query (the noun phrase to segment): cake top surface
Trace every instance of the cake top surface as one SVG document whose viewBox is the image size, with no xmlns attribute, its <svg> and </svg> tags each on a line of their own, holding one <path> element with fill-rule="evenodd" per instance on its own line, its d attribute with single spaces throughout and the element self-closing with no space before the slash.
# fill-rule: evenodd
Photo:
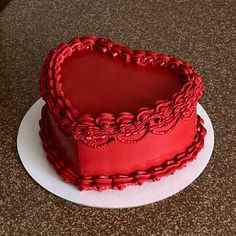
<svg viewBox="0 0 236 236">
<path fill-rule="evenodd" d="M 106 144 L 115 139 L 124 142 L 128 141 L 131 143 L 140 139 L 148 132 L 155 134 L 163 134 L 172 128 L 179 119 L 188 118 L 196 109 L 197 102 L 202 94 L 203 86 L 201 78 L 193 67 L 186 62 L 177 58 L 173 55 L 167 55 L 145 50 L 133 50 L 119 43 L 102 38 L 97 38 L 93 36 L 84 36 L 62 44 L 56 49 L 51 50 L 47 56 L 42 67 L 40 79 L 40 93 L 63 131 L 75 139 L 92 146 L 98 147 Z"/>
<path fill-rule="evenodd" d="M 149 65 L 144 67 L 139 65 L 126 62 L 97 51 L 85 50 L 81 52 L 76 52 L 65 59 L 61 67 L 61 80 L 62 88 L 65 97 L 70 99 L 72 106 L 77 108 L 82 113 L 92 114 L 92 115 L 96 116 L 100 113 L 107 112 L 117 114 L 124 111 L 130 112 L 134 112 L 142 107 L 151 107 L 156 100 L 163 100 L 170 99 L 173 94 L 181 89 L 184 81 L 176 74 L 165 68 L 158 66 Z"/>
</svg>

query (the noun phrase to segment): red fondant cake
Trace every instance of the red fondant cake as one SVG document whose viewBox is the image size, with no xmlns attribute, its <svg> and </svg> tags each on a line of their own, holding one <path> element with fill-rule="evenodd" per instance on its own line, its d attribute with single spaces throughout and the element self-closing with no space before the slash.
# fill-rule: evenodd
<svg viewBox="0 0 236 236">
<path fill-rule="evenodd" d="M 168 175 L 181 168 L 194 159 L 203 146 L 206 131 L 203 126 L 203 121 L 196 113 L 196 105 L 202 93 L 203 86 L 201 78 L 192 66 L 172 55 L 166 55 L 150 51 L 133 50 L 116 42 L 91 36 L 76 38 L 69 42 L 61 44 L 58 48 L 51 51 L 46 58 L 42 67 L 40 82 L 40 93 L 46 103 L 42 110 L 42 116 L 40 122 L 40 134 L 47 157 L 64 181 L 74 184 L 81 190 L 88 190 L 121 189 L 129 185 L 158 180 L 162 177 Z"/>
</svg>

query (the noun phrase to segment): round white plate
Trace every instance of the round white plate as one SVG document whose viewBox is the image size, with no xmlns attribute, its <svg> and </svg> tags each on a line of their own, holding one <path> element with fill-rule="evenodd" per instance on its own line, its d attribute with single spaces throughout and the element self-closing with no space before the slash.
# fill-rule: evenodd
<svg viewBox="0 0 236 236">
<path fill-rule="evenodd" d="M 197 107 L 198 114 L 204 119 L 204 125 L 207 131 L 207 134 L 205 138 L 205 145 L 198 155 L 197 159 L 187 164 L 185 168 L 177 171 L 172 175 L 162 178 L 161 181 L 145 183 L 141 186 L 137 185 L 128 187 L 121 191 L 117 190 L 107 190 L 102 192 L 94 191 L 80 191 L 75 187 L 66 183 L 58 176 L 53 168 L 46 158 L 46 155 L 42 147 L 40 138 L 39 137 L 39 121 L 42 107 L 45 102 L 40 98 L 29 110 L 24 117 L 19 128 L 17 140 L 17 146 L 19 155 L 23 165 L 32 178 L 39 184 L 50 192 L 64 199 L 80 204 L 88 206 L 106 208 L 123 208 L 140 206 L 156 202 L 162 200 L 175 194 L 182 190 L 189 185 L 199 176 L 206 166 L 211 156 L 214 144 L 214 133 L 212 124 L 206 112 L 199 103 Z"/>
</svg>

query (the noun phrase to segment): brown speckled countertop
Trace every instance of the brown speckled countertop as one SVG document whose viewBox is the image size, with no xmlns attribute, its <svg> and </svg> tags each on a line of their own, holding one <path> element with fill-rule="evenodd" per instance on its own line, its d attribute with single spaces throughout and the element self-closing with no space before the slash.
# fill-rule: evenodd
<svg viewBox="0 0 236 236">
<path fill-rule="evenodd" d="M 0 141 L 0 235 L 236 235 L 236 189 L 235 185 L 236 167 L 235 157 L 236 153 L 235 132 L 236 114 L 236 60 L 236 22 L 235 18 L 236 6 L 236 1 L 220 1 L 216 0 L 188 1 L 183 0 L 175 1 L 118 1 L 56 0 L 52 1 L 22 0 L 13 0 L 0 14 L 0 108 L 1 114 Z M 22 118 L 31 105 L 39 98 L 38 85 L 39 69 L 46 52 L 62 41 L 66 41 L 75 36 L 85 34 L 94 34 L 98 36 L 104 36 L 136 48 L 150 49 L 176 55 L 191 62 L 198 70 L 204 78 L 205 90 L 201 103 L 208 113 L 213 123 L 215 131 L 215 146 L 213 155 L 206 169 L 196 181 L 180 193 L 163 201 L 142 207 L 127 209 L 99 209 L 81 206 L 67 201 L 50 194 L 33 180 L 24 169 L 17 154 L 16 141 L 17 131 Z"/>
</svg>

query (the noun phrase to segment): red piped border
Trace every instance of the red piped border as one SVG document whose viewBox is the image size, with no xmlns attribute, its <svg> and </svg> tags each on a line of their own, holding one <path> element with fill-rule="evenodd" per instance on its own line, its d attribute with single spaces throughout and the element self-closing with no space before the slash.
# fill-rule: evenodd
<svg viewBox="0 0 236 236">
<path fill-rule="evenodd" d="M 114 140 L 124 143 L 134 143 L 140 141 L 149 131 L 153 134 L 161 135 L 170 131 L 177 123 L 181 119 L 188 119 L 196 109 L 196 104 L 202 94 L 203 87 L 201 78 L 193 67 L 186 62 L 176 58 L 174 55 L 167 55 L 145 50 L 133 50 L 119 43 L 103 38 L 97 38 L 94 36 L 85 36 L 80 38 L 75 38 L 70 42 L 61 44 L 57 49 L 53 49 L 48 55 L 45 60 L 41 70 L 40 83 L 40 94 L 46 102 L 50 109 L 60 128 L 64 133 L 89 146 L 98 148 L 108 144 Z M 134 63 L 141 66 L 152 65 L 166 68 L 179 75 L 184 82 L 182 89 L 174 94 L 170 100 L 159 100 L 155 102 L 152 107 L 141 108 L 134 113 L 126 112 L 122 112 L 116 116 L 110 113 L 102 113 L 95 117 L 89 114 L 80 114 L 77 108 L 72 107 L 70 100 L 64 96 L 60 79 L 61 65 L 66 58 L 70 56 L 76 51 L 81 51 L 83 50 L 95 50 L 121 60 L 127 63 Z"/>
<path fill-rule="evenodd" d="M 44 106 L 42 110 L 42 117 L 40 121 L 40 135 L 42 142 L 43 147 L 47 154 L 47 159 L 54 167 L 57 172 L 62 178 L 66 182 L 74 185 L 81 190 L 98 190 L 100 191 L 108 189 L 117 189 L 121 190 L 126 187 L 132 185 L 137 184 L 141 185 L 145 182 L 155 181 L 159 180 L 163 177 L 172 174 L 176 171 L 186 166 L 187 163 L 195 159 L 199 151 L 203 148 L 204 144 L 204 138 L 206 134 L 206 130 L 203 125 L 204 121 L 200 116 L 197 116 L 197 131 L 192 144 L 186 148 L 185 152 L 177 154 L 172 160 L 167 161 L 160 166 L 152 167 L 146 170 L 138 170 L 128 175 L 119 174 L 108 176 L 101 175 L 95 176 L 80 176 L 74 173 L 66 164 L 64 160 L 60 155 L 57 148 L 54 145 L 50 136 L 48 125 L 48 119 L 47 115 L 46 106 Z"/>
</svg>

